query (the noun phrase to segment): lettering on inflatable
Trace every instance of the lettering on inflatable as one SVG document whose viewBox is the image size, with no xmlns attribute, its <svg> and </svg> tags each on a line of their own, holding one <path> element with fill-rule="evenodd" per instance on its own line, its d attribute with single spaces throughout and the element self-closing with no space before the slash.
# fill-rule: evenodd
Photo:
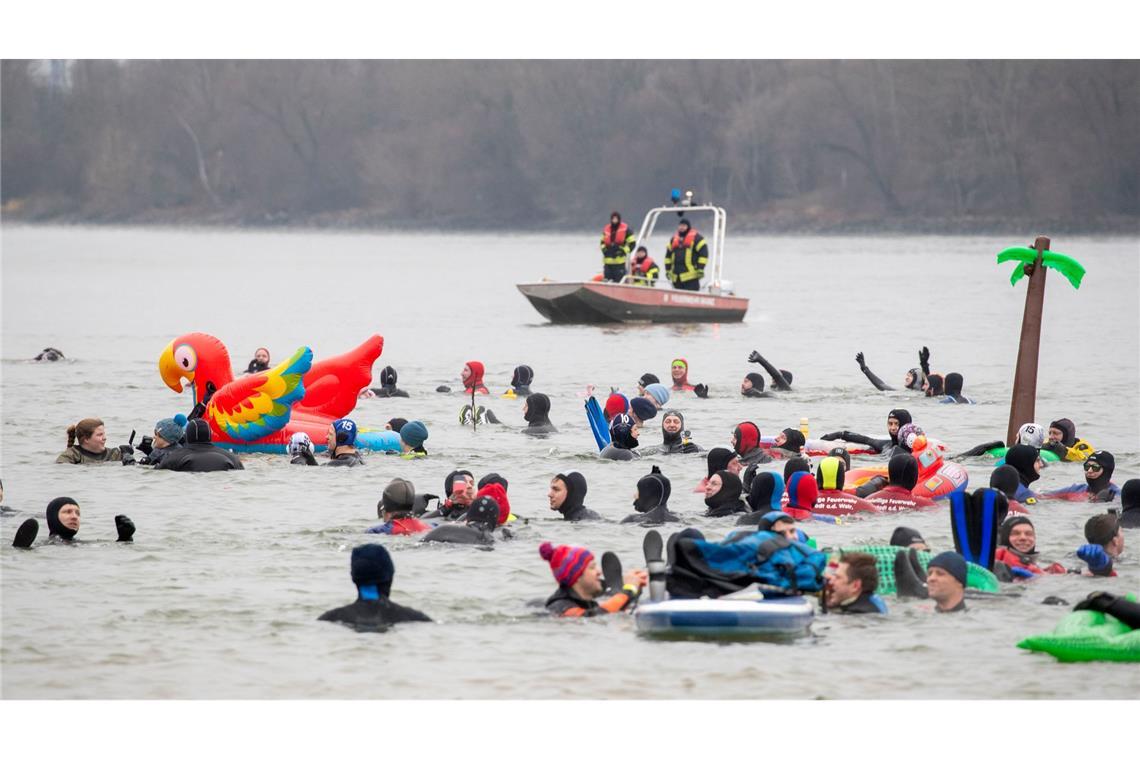
<svg viewBox="0 0 1140 760">
<path fill-rule="evenodd" d="M 665 296 L 665 302 L 699 306 L 714 307 L 717 301 L 713 298 L 697 296 L 668 293 Z"/>
</svg>

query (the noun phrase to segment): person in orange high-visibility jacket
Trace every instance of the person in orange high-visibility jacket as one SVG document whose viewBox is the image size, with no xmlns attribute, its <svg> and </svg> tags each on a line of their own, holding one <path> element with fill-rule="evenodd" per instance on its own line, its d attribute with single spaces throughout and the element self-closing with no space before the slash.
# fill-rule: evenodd
<svg viewBox="0 0 1140 760">
<path fill-rule="evenodd" d="M 703 236 L 692 227 L 687 219 L 681 218 L 677 231 L 668 245 L 665 260 L 666 275 L 670 280 L 675 288 L 694 291 L 699 290 L 700 284 L 708 258 L 707 244 Z"/>
<path fill-rule="evenodd" d="M 634 255 L 631 268 L 631 273 L 634 277 L 633 284 L 643 286 L 655 286 L 660 274 L 660 269 L 653 259 L 649 257 L 648 252 L 645 246 L 639 246 Z"/>
<path fill-rule="evenodd" d="M 634 233 L 622 219 L 618 211 L 611 212 L 610 223 L 603 228 L 600 246 L 603 258 L 604 274 L 604 279 L 608 281 L 620 282 L 627 272 L 627 259 L 636 242 Z"/>
<path fill-rule="evenodd" d="M 559 617 L 589 617 L 632 609 L 649 578 L 644 569 L 628 571 L 623 578 L 623 588 L 598 601 L 604 592 L 602 575 L 592 553 L 585 548 L 562 545 L 555 547 L 548 541 L 539 546 L 540 556 L 549 563 L 552 573 L 559 584 L 558 590 L 546 600 L 545 607 L 552 614 Z"/>
</svg>

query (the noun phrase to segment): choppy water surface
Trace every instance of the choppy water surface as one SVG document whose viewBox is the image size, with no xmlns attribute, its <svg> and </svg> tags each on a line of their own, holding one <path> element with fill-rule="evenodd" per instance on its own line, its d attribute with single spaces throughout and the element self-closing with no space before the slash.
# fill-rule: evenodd
<svg viewBox="0 0 1140 760">
<path fill-rule="evenodd" d="M 11 228 L 3 232 L 3 503 L 20 511 L 2 519 L 3 697 L 529 698 L 602 697 L 1123 697 L 1136 695 L 1137 670 L 1113 664 L 1067 666 L 1014 648 L 1019 638 L 1050 629 L 1066 610 L 1039 603 L 1050 594 L 1075 602 L 1093 588 L 1137 590 L 1138 562 L 1122 560 L 1118 579 L 1043 578 L 1009 596 L 972 602 L 967 616 L 935 616 L 929 602 L 891 602 L 892 615 L 881 619 L 818 618 L 811 636 L 789 645 L 644 641 L 629 617 L 573 622 L 542 618 L 525 602 L 553 591 L 553 578 L 535 548 L 543 540 L 617 551 L 628 566 L 639 566 L 643 528 L 618 525 L 648 464 L 597 461 L 579 397 L 586 383 L 631 389 L 646 370 L 665 378 L 674 356 L 689 358 L 692 380 L 709 383 L 713 399 L 675 398 L 698 444 L 725 444 L 736 421 L 752 418 L 767 435 L 808 416 L 813 433 L 842 428 L 880 435 L 889 408 L 907 406 L 924 428 L 958 450 L 1004 435 L 1024 294 L 993 261 L 999 250 L 1027 238 L 730 238 L 725 273 L 753 303 L 745 324 L 720 326 L 558 327 L 545 324 L 512 284 L 542 278 L 580 278 L 598 263 L 595 236 L 370 235 Z M 240 368 L 262 344 L 279 360 L 303 344 L 320 358 L 346 351 L 375 331 L 386 337 L 378 368 L 391 362 L 412 398 L 362 400 L 354 416 L 364 426 L 396 416 L 422 419 L 430 426 L 429 459 L 411 462 L 376 455 L 354 470 L 290 467 L 282 457 L 249 456 L 243 473 L 191 475 L 112 466 L 79 468 L 53 465 L 71 421 L 98 414 L 114 444 L 191 404 L 162 385 L 155 361 L 171 338 L 195 329 L 219 336 Z M 1070 416 L 1082 436 L 1117 454 L 1117 483 L 1140 474 L 1136 239 L 1057 238 L 1053 246 L 1082 260 L 1090 272 L 1080 291 L 1049 275 L 1037 409 L 1039 422 Z M 384 538 L 398 564 L 393 598 L 426 611 L 438 622 L 368 636 L 316 620 L 320 612 L 353 599 L 347 556 L 376 518 L 375 503 L 390 477 L 408 476 L 421 491 L 441 492 L 444 475 L 456 466 L 507 476 L 514 511 L 530 521 L 492 551 L 417 545 L 412 539 Z M 518 362 L 536 369 L 534 388 L 550 394 L 560 432 L 544 442 L 520 434 L 522 401 L 486 400 L 507 425 L 470 431 L 457 425 L 460 396 L 434 393 L 440 382 L 459 387 L 458 372 L 468 358 L 486 362 L 489 387 L 501 393 Z M 852 360 L 859 349 L 883 379 L 897 384 L 922 344 L 931 346 L 935 371 L 961 371 L 976 407 L 941 406 L 907 392 L 877 393 Z M 63 493 L 82 503 L 82 545 L 16 552 L 9 546 L 17 523 Z M 937 548 L 952 546 L 946 512 L 807 528 L 826 545 L 886 540 L 899 521 L 919 528 Z M 1058 502 L 1035 510 L 1042 557 L 1075 566 L 1083 522 L 1102 507 Z M 550 519 L 545 494 L 553 473 L 581 469 L 591 483 L 587 503 L 616 522 L 573 525 Z M 673 482 L 672 506 L 690 524 L 718 536 L 729 526 L 700 516 L 702 497 L 690 492 L 705 470 L 702 458 L 670 457 L 658 462 Z M 795 373 L 795 393 L 773 400 L 744 400 L 736 392 L 752 348 Z M 128 513 L 139 527 L 134 545 L 114 544 L 113 515 Z M 1077 464 L 1047 468 L 1043 488 L 1080 480 Z M 49 344 L 61 348 L 71 361 L 46 366 L 24 361 Z M 988 464 L 970 463 L 972 486 L 988 482 Z M 1127 551 L 1135 557 L 1140 536 L 1130 534 Z"/>
</svg>

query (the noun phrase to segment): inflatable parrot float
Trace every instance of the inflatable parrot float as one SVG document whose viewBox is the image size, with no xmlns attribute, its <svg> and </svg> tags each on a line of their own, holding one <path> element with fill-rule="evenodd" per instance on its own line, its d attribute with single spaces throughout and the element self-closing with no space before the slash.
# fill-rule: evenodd
<svg viewBox="0 0 1140 760">
<path fill-rule="evenodd" d="M 213 442 L 221 447 L 240 452 L 284 453 L 293 433 L 307 432 L 317 450 L 325 450 L 329 425 L 336 419 L 348 416 L 355 407 L 358 393 L 371 382 L 372 365 L 382 352 L 384 338 L 375 334 L 356 348 L 342 355 L 315 362 L 310 347 L 299 348 L 289 359 L 266 371 L 234 377 L 228 350 L 218 338 L 204 333 L 188 333 L 174 339 L 160 355 L 158 363 L 160 375 L 167 386 L 180 394 L 186 385 L 193 389 L 195 403 L 206 403 L 202 416 L 210 425 Z M 360 427 L 356 446 L 376 450 L 399 450 L 399 435 L 391 431 L 370 431 Z"/>
</svg>

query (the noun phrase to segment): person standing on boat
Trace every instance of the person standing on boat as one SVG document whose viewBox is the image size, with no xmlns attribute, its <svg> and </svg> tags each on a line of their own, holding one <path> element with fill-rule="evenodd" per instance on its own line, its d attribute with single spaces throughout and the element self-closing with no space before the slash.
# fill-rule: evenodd
<svg viewBox="0 0 1140 760">
<path fill-rule="evenodd" d="M 665 260 L 666 275 L 676 289 L 696 291 L 700 289 L 700 280 L 704 274 L 704 269 L 708 259 L 708 249 L 704 237 L 692 227 L 687 219 L 681 218 L 676 233 L 671 240 L 667 248 Z"/>
<path fill-rule="evenodd" d="M 635 236 L 626 223 L 623 222 L 619 212 L 615 211 L 611 213 L 610 223 L 603 228 L 600 246 L 603 258 L 604 269 L 603 273 L 605 281 L 620 282 L 627 272 L 627 260 L 636 242 Z"/>
<path fill-rule="evenodd" d="M 647 248 L 643 246 L 638 246 L 633 258 L 631 273 L 634 277 L 633 284 L 644 286 L 654 287 L 660 274 L 660 269 L 653 259 L 649 257 Z"/>
</svg>

